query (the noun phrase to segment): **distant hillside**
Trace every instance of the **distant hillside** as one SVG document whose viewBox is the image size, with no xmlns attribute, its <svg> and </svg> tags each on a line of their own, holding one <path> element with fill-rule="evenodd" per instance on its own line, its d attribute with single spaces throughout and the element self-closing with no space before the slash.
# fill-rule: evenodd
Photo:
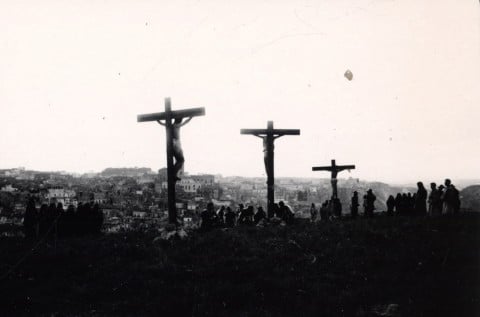
<svg viewBox="0 0 480 317">
<path fill-rule="evenodd" d="M 154 172 L 149 168 L 141 167 L 139 168 L 136 167 L 132 168 L 107 168 L 100 173 L 99 175 L 105 177 L 123 176 L 132 177 L 140 176 L 144 174 L 151 174 Z"/>
<path fill-rule="evenodd" d="M 467 187 L 460 192 L 461 202 L 461 207 L 467 209 L 469 209 L 475 211 L 480 211 L 480 185 L 475 185 Z"/>
</svg>

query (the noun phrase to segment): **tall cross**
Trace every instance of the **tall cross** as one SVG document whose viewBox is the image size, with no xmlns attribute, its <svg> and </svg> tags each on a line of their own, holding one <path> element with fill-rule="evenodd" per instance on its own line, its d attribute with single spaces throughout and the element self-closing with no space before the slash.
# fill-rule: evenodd
<svg viewBox="0 0 480 317">
<path fill-rule="evenodd" d="M 282 136 L 287 135 L 300 135 L 300 129 L 273 129 L 273 121 L 268 121 L 267 125 L 267 129 L 241 129 L 240 134 L 250 134 L 259 137 L 263 139 L 264 155 L 264 162 L 267 175 L 267 206 L 269 213 L 273 212 L 274 198 L 274 140 Z"/>
<path fill-rule="evenodd" d="M 331 166 L 316 167 L 312 167 L 312 171 L 330 171 L 331 173 L 332 196 L 332 198 L 337 198 L 337 174 L 342 171 L 344 170 L 348 170 L 355 169 L 355 165 L 336 165 L 335 160 L 331 160 Z"/>
<path fill-rule="evenodd" d="M 165 111 L 157 113 L 143 114 L 137 116 L 137 122 L 155 121 L 166 127 L 167 164 L 168 202 L 168 208 L 169 222 L 172 223 L 177 224 L 177 216 L 175 200 L 175 184 L 179 179 L 178 174 L 183 166 L 184 160 L 183 153 L 180 142 L 180 128 L 191 120 L 194 116 L 201 116 L 205 115 L 205 108 L 195 108 L 172 111 L 170 98 L 165 98 Z"/>
</svg>

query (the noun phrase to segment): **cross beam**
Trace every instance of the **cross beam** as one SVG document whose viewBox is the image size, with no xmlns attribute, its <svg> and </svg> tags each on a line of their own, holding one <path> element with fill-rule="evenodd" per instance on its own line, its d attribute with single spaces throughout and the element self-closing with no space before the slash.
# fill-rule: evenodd
<svg viewBox="0 0 480 317">
<path fill-rule="evenodd" d="M 332 198 L 337 198 L 337 177 L 338 173 L 344 170 L 348 170 L 355 169 L 355 165 L 336 165 L 336 164 L 335 159 L 331 160 L 331 166 L 313 167 L 312 166 L 312 171 L 330 171 L 331 173 L 332 194 Z"/>
<path fill-rule="evenodd" d="M 172 111 L 170 98 L 165 98 L 165 111 L 163 112 L 146 114 L 141 114 L 137 116 L 137 122 L 143 122 L 156 121 L 162 125 L 164 125 L 166 130 L 167 162 L 168 200 L 168 206 L 169 222 L 177 225 L 177 218 L 175 194 L 175 185 L 177 180 L 178 180 L 175 168 L 181 168 L 183 165 L 183 154 L 180 145 L 179 135 L 180 127 L 187 123 L 192 117 L 201 116 L 205 115 L 205 108 L 195 108 Z M 189 118 L 184 122 L 182 122 L 184 118 Z M 177 141 L 174 147 L 174 139 Z M 174 163 L 174 157 L 176 162 Z"/>
<path fill-rule="evenodd" d="M 300 129 L 273 129 L 273 121 L 267 121 L 267 129 L 241 129 L 240 133 L 253 135 L 259 137 L 263 139 L 264 153 L 264 159 L 265 167 L 267 175 L 267 208 L 270 215 L 273 210 L 274 200 L 274 140 L 282 136 L 289 135 L 300 135 Z"/>
</svg>

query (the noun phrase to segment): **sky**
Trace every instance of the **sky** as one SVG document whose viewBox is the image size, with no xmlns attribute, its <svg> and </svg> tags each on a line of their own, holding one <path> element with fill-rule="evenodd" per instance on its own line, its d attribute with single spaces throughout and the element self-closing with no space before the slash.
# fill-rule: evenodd
<svg viewBox="0 0 480 317">
<path fill-rule="evenodd" d="M 275 176 L 329 177 L 325 172 L 312 172 L 310 167 L 328 165 L 333 158 L 340 164 L 356 164 L 356 169 L 339 176 L 395 183 L 452 179 L 479 178 L 480 90 L 478 78 L 480 69 L 480 6 L 477 0 L 383 0 L 235 1 L 124 1 L 18 1 L 0 1 L 0 168 L 24 167 L 37 170 L 62 170 L 74 172 L 99 171 L 107 167 L 150 167 L 155 170 L 166 165 L 166 129 L 154 122 L 136 123 L 137 114 L 164 111 L 164 98 L 170 97 L 173 109 L 205 107 L 207 115 L 195 118 L 182 128 L 181 135 L 185 156 L 185 170 L 190 173 L 217 173 L 225 175 L 265 176 L 261 139 L 239 133 L 241 128 L 263 128 L 273 119 L 276 128 L 301 129 L 301 136 L 284 136 L 275 142 Z M 351 81 L 343 76 L 347 69 L 354 75 Z"/>
</svg>

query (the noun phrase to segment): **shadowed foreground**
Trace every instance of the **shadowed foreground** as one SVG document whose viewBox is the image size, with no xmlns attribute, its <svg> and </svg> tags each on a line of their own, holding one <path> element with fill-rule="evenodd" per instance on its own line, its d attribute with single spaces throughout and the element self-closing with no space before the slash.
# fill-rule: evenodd
<svg viewBox="0 0 480 317">
<path fill-rule="evenodd" d="M 293 227 L 251 228 L 238 228 L 224 231 L 218 230 L 206 233 L 194 233 L 185 241 L 153 243 L 155 233 L 132 233 L 62 240 L 57 243 L 56 254 L 52 243 L 42 245 L 11 274 L 0 282 L 0 299 L 1 315 L 51 314 L 68 315 L 156 315 L 173 313 L 177 316 L 391 316 L 474 316 L 480 312 L 480 214 L 469 213 L 455 217 L 427 218 L 415 218 L 379 216 L 373 219 L 346 220 L 327 224 L 311 224 L 299 219 Z M 19 238 L 1 238 L 0 243 L 0 271 L 2 275 L 32 247 Z"/>
</svg>

